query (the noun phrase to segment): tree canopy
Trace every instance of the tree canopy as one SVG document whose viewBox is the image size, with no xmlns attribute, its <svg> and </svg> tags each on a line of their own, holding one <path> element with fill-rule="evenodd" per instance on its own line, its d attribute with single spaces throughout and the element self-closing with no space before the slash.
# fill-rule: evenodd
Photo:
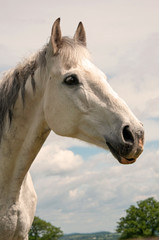
<svg viewBox="0 0 159 240">
<path fill-rule="evenodd" d="M 126 216 L 121 218 L 119 222 L 118 221 L 117 232 L 121 234 L 121 239 L 135 238 L 137 237 L 144 236 L 142 237 L 155 236 L 159 231 L 159 202 L 158 202 L 152 197 L 145 200 L 137 202 L 137 207 L 133 205 L 131 205 L 126 211 Z"/>
<path fill-rule="evenodd" d="M 63 236 L 63 232 L 58 228 L 54 226 L 50 223 L 40 219 L 40 218 L 35 216 L 32 226 L 29 233 L 29 240 L 57 240 L 61 237 Z"/>
</svg>

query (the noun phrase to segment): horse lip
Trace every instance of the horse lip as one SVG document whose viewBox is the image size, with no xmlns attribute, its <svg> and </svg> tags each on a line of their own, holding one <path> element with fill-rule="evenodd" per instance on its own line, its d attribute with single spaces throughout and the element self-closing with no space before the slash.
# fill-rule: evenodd
<svg viewBox="0 0 159 240">
<path fill-rule="evenodd" d="M 115 158 L 122 164 L 131 164 L 135 162 L 137 160 L 134 158 L 130 158 L 130 159 L 120 156 L 114 148 L 109 142 L 106 142 L 107 146 L 108 146 L 110 151 Z"/>
</svg>

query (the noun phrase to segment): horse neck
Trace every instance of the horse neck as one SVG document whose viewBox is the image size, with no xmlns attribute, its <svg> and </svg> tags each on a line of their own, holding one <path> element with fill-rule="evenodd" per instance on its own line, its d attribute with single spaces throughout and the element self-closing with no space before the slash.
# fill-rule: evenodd
<svg viewBox="0 0 159 240">
<path fill-rule="evenodd" d="M 2 197 L 7 199 L 10 198 L 14 199 L 18 198 L 18 195 L 24 178 L 32 163 L 49 133 L 50 131 L 44 119 L 43 110 L 43 85 L 41 81 L 40 74 L 41 71 L 38 68 L 35 73 L 36 92 L 34 94 L 30 82 L 28 79 L 25 88 L 26 93 L 25 96 L 25 104 L 24 106 L 20 94 L 19 95 L 13 110 L 13 118 L 10 126 L 9 121 L 5 125 L 5 130 L 2 137 L 0 145 L 0 202 Z"/>
</svg>

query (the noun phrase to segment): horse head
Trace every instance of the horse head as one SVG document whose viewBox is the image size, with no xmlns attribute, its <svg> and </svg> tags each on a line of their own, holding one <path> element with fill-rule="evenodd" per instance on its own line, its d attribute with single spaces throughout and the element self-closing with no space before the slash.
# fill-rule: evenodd
<svg viewBox="0 0 159 240">
<path fill-rule="evenodd" d="M 62 37 L 60 25 L 60 19 L 57 19 L 53 25 L 50 40 L 49 47 L 46 54 L 47 58 L 47 71 L 46 87 L 44 95 L 44 115 L 49 128 L 59 135 L 76 138 L 96 145 L 105 149 L 109 149 L 113 155 L 117 158 L 120 163 L 127 164 L 132 163 L 136 160 L 143 150 L 144 133 L 143 126 L 140 121 L 136 118 L 127 105 L 113 90 L 108 83 L 105 74 L 92 63 L 89 53 L 86 47 L 86 36 L 83 24 L 80 22 L 73 38 Z"/>
</svg>

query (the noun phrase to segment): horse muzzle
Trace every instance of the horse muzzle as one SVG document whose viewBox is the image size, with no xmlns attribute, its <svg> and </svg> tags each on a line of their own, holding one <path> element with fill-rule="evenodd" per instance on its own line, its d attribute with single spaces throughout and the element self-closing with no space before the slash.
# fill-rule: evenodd
<svg viewBox="0 0 159 240">
<path fill-rule="evenodd" d="M 109 139 L 110 140 L 106 140 L 106 143 L 110 151 L 117 160 L 122 164 L 130 164 L 134 163 L 139 156 L 143 151 L 144 141 L 144 131 L 142 127 L 136 131 L 131 130 L 131 128 L 127 125 L 122 128 L 121 134 L 118 134 L 120 135 L 115 138 L 118 140 L 114 141 Z"/>
</svg>

